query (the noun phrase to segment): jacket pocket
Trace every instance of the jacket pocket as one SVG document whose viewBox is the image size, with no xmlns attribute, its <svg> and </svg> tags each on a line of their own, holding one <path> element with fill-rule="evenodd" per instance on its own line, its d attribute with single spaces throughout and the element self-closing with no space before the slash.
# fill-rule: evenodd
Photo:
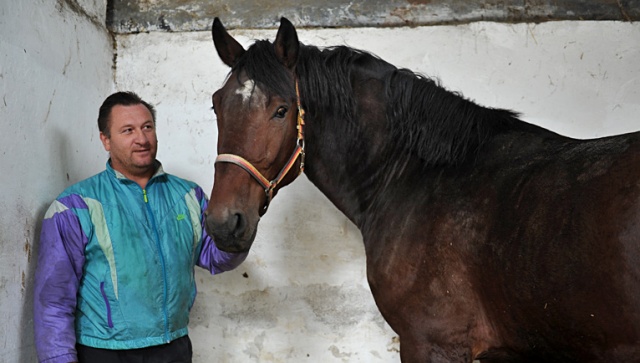
<svg viewBox="0 0 640 363">
<path fill-rule="evenodd" d="M 104 286 L 104 282 L 100 282 L 100 289 L 106 308 L 107 319 L 107 323 L 109 328 L 113 328 L 114 327 L 112 319 L 112 316 L 110 304 L 105 292 Z"/>
</svg>

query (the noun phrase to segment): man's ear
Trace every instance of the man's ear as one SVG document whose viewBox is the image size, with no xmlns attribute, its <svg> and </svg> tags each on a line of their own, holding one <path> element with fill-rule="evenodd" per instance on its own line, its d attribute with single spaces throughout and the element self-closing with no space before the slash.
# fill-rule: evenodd
<svg viewBox="0 0 640 363">
<path fill-rule="evenodd" d="M 100 139 L 103 145 L 104 149 L 108 152 L 110 151 L 110 139 L 102 132 L 100 132 Z"/>
</svg>

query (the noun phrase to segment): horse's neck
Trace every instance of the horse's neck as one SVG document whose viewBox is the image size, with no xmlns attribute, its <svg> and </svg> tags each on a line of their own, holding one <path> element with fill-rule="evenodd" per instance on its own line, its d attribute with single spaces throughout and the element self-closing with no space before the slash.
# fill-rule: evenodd
<svg viewBox="0 0 640 363">
<path fill-rule="evenodd" d="M 465 162 L 467 155 L 478 151 L 482 143 L 490 140 L 494 134 L 512 130 L 536 137 L 539 128 L 527 126 L 515 118 L 513 113 L 503 110 L 493 110 L 479 106 L 439 87 L 433 81 L 402 71 L 386 63 L 363 55 L 370 62 L 376 64 L 375 71 L 359 67 L 349 68 L 350 72 L 330 72 L 339 74 L 334 84 L 327 84 L 326 79 L 317 79 L 312 76 L 304 77 L 303 85 L 309 113 L 305 129 L 307 148 L 307 176 L 345 215 L 359 225 L 380 198 L 394 198 L 401 186 L 410 184 L 402 180 L 408 176 L 420 182 L 429 177 L 431 167 L 455 167 Z M 316 73 L 306 71 L 308 65 L 304 64 L 304 75 Z M 438 105 L 425 104 L 426 98 Z M 412 92 L 403 91 L 410 84 Z M 345 97 L 343 92 L 350 92 L 351 98 Z M 389 107 L 393 109 L 393 116 L 388 113 Z M 396 117 L 391 122 L 386 117 Z"/>
<path fill-rule="evenodd" d="M 406 166 L 407 160 L 397 160 L 394 164 L 385 159 L 387 148 L 373 138 L 380 139 L 370 130 L 382 121 L 370 117 L 365 128 L 360 126 L 359 138 L 349 138 L 335 132 L 331 127 L 326 127 L 327 120 L 308 120 L 306 124 L 308 132 L 306 137 L 307 151 L 305 172 L 309 180 L 340 210 L 353 222 L 358 226 L 362 223 L 368 208 L 386 184 Z M 390 165 L 396 170 L 389 170 Z"/>
<path fill-rule="evenodd" d="M 306 123 L 308 128 L 306 170 L 307 176 L 331 202 L 359 227 L 370 222 L 366 219 L 371 217 L 371 211 L 385 209 L 386 201 L 398 200 L 407 194 L 403 190 L 413 190 L 418 186 L 424 190 L 423 197 L 427 197 L 432 189 L 457 187 L 449 184 L 444 175 L 451 173 L 457 175 L 464 172 L 466 179 L 474 168 L 481 167 L 485 163 L 508 163 L 516 154 L 523 158 L 539 149 L 551 139 L 561 141 L 565 139 L 554 133 L 526 123 L 517 124 L 511 129 L 503 130 L 486 138 L 483 148 L 467 159 L 455 163 L 432 166 L 415 154 L 410 152 L 399 154 L 396 145 L 399 141 L 390 138 L 384 126 L 383 114 L 376 118 L 373 114 L 360 118 L 355 127 L 359 132 L 349 134 L 358 136 L 347 137 L 336 133 L 334 128 L 327 126 L 336 124 L 325 120 L 310 120 Z M 504 153 L 505 148 L 511 150 L 511 156 Z M 418 202 L 410 199 L 406 202 Z"/>
</svg>

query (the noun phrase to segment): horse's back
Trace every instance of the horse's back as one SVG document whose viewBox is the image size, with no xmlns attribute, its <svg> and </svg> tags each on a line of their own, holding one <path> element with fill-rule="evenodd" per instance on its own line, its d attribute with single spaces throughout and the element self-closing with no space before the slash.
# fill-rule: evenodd
<svg viewBox="0 0 640 363">
<path fill-rule="evenodd" d="M 478 251 L 482 259 L 482 294 L 485 305 L 496 324 L 501 337 L 524 350 L 531 347 L 531 354 L 545 360 L 561 356 L 563 361 L 571 361 L 573 357 L 582 361 L 637 361 L 640 353 L 640 198 L 640 133 L 590 140 L 549 140 L 546 148 L 523 159 L 502 173 L 503 179 L 495 181 L 496 189 L 494 217 L 485 242 Z"/>
<path fill-rule="evenodd" d="M 556 138 L 520 144 L 505 137 L 497 145 L 488 145 L 486 155 L 481 155 L 468 166 L 453 170 L 439 169 L 417 182 L 410 177 L 400 180 L 389 192 L 376 210 L 378 217 L 362 232 L 367 245 L 369 279 L 377 302 L 385 317 L 405 340 L 414 339 L 409 345 L 420 347 L 418 335 L 428 336 L 430 341 L 452 338 L 475 341 L 473 354 L 490 362 L 539 362 L 543 361 L 586 362 L 631 362 L 640 357 L 640 161 L 640 133 L 591 140 L 576 140 Z M 400 278 L 388 271 L 406 271 L 411 278 Z M 414 188 L 417 184 L 424 188 L 419 194 Z"/>
</svg>

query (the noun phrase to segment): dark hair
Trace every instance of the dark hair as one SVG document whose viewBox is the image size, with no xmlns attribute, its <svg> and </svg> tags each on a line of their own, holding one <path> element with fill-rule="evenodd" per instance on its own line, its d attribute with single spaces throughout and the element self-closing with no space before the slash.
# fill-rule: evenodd
<svg viewBox="0 0 640 363">
<path fill-rule="evenodd" d="M 154 123 L 155 125 L 155 110 L 153 106 L 143 100 L 135 93 L 130 91 L 124 92 L 117 92 L 106 98 L 100 107 L 98 118 L 98 125 L 99 131 L 107 137 L 110 137 L 109 124 L 111 112 L 114 106 L 118 105 L 127 106 L 142 104 L 150 111 Z"/>
</svg>

